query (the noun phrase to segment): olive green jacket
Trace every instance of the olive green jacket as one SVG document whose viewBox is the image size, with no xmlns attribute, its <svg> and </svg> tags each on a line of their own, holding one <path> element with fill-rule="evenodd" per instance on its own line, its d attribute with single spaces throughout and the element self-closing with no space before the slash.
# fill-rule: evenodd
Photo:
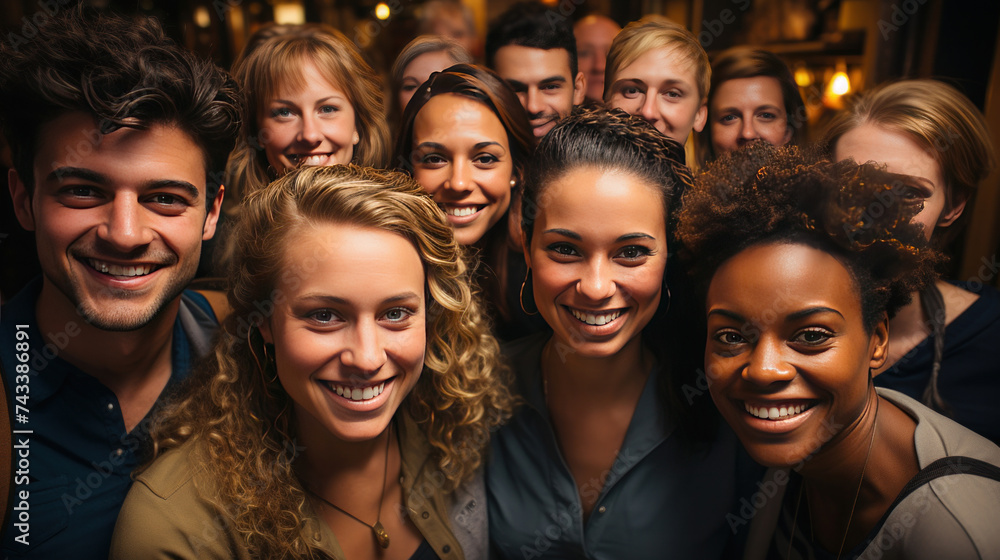
<svg viewBox="0 0 1000 560">
<path fill-rule="evenodd" d="M 164 454 L 137 478 L 124 503 L 115 528 L 110 555 L 111 560 L 150 559 L 250 559 L 248 551 L 229 521 L 231 517 L 224 509 L 205 497 L 206 488 L 212 488 L 214 484 L 198 459 L 195 446 L 189 442 Z M 430 446 L 422 431 L 408 415 L 399 413 L 399 422 L 404 502 L 411 520 L 442 560 L 485 560 L 488 553 L 487 512 L 482 472 L 451 494 L 442 490 L 445 479 L 430 457 Z M 313 515 L 303 531 L 305 538 L 335 560 L 344 560 L 344 555 L 331 529 Z"/>
</svg>

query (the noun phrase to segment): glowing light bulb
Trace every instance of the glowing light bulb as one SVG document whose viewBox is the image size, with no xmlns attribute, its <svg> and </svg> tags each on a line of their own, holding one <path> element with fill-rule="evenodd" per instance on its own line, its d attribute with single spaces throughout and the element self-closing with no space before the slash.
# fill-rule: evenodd
<svg viewBox="0 0 1000 560">
<path fill-rule="evenodd" d="M 387 20 L 390 15 L 390 8 L 385 2 L 381 2 L 376 5 L 374 12 L 376 17 L 380 20 Z"/>
<path fill-rule="evenodd" d="M 800 66 L 795 70 L 794 75 L 794 79 L 797 85 L 801 87 L 807 87 L 813 84 L 813 79 L 812 75 L 808 69 L 804 66 Z"/>
<path fill-rule="evenodd" d="M 830 90 L 834 95 L 842 96 L 850 92 L 850 81 L 845 71 L 835 73 L 831 82 Z"/>
</svg>

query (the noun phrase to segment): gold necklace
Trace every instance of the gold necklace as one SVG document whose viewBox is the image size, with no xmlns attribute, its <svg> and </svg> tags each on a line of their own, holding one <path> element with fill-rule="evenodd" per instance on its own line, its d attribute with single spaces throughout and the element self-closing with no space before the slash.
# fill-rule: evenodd
<svg viewBox="0 0 1000 560">
<path fill-rule="evenodd" d="M 876 394 L 876 402 L 875 415 L 872 432 L 865 460 L 852 506 L 845 531 L 836 558 L 840 558 L 847 538 L 864 478 L 872 449 L 877 429 L 878 412 L 879 404 L 878 396 Z M 789 546 L 786 555 L 786 560 L 790 558 L 799 508 L 804 486 L 804 484 L 800 486 L 795 510 L 791 532 L 789 536 Z"/>
<path fill-rule="evenodd" d="M 392 425 L 391 422 L 388 429 L 383 480 L 383 485 L 379 503 L 377 518 L 374 525 L 369 524 L 321 496 L 307 487 L 303 486 L 306 492 L 340 512 L 371 529 L 378 544 L 382 549 L 388 549 L 390 542 L 390 537 L 380 521 L 381 510 L 383 504 L 386 485 L 388 464 L 389 448 L 391 440 L 391 429 Z"/>
</svg>

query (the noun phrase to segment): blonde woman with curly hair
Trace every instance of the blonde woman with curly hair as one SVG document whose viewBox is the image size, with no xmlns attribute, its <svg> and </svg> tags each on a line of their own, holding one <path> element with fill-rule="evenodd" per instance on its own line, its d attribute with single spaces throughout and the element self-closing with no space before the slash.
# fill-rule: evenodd
<svg viewBox="0 0 1000 560">
<path fill-rule="evenodd" d="M 401 174 L 348 166 L 298 169 L 249 197 L 235 231 L 240 242 L 231 268 L 229 301 L 233 309 L 209 363 L 167 410 L 153 432 L 156 460 L 137 476 L 116 528 L 111 558 L 486 558 L 486 512 L 481 469 L 491 429 L 510 414 L 511 402 L 495 342 L 472 291 L 462 252 L 444 215 L 414 181 Z"/>
</svg>

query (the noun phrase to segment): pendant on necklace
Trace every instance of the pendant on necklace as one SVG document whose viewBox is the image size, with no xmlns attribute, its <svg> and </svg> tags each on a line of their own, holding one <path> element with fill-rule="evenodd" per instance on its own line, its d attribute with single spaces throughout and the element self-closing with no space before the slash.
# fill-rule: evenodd
<svg viewBox="0 0 1000 560">
<path fill-rule="evenodd" d="M 379 520 L 372 527 L 373 532 L 380 547 L 384 549 L 388 549 L 390 542 L 390 538 L 388 534 L 383 526 Z"/>
</svg>

